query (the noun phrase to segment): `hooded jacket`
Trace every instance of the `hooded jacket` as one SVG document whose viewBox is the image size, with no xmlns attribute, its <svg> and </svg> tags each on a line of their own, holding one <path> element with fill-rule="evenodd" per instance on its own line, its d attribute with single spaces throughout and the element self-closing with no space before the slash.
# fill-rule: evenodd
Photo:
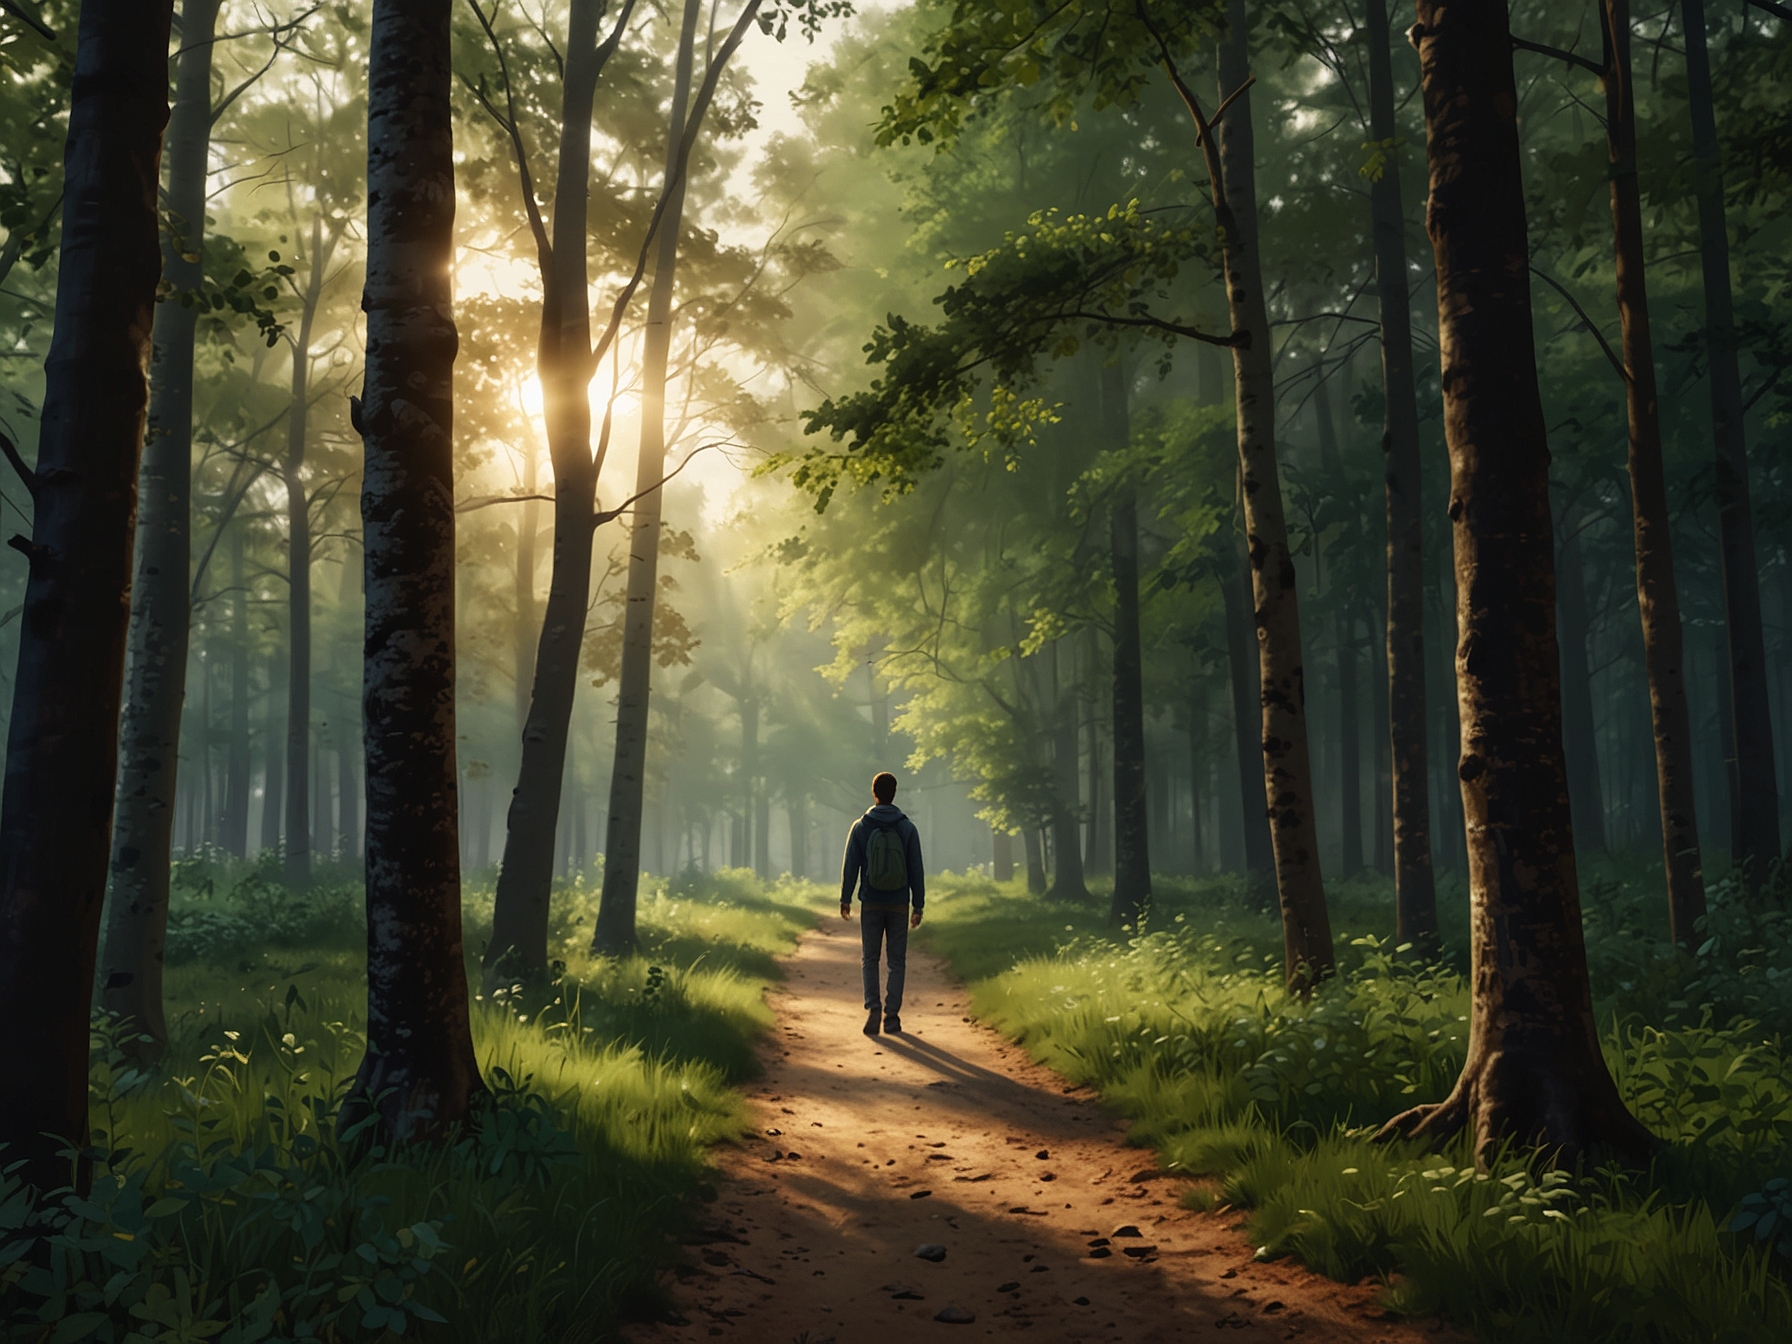
<svg viewBox="0 0 1792 1344">
<path fill-rule="evenodd" d="M 895 804 L 879 803 L 854 822 L 849 834 L 843 860 L 841 905 L 849 908 L 856 888 L 863 904 L 871 908 L 893 908 L 910 906 L 917 914 L 924 908 L 925 880 L 918 829 Z M 886 824 L 896 822 L 896 832 L 903 841 L 908 882 L 907 891 L 885 891 L 869 887 L 866 872 L 867 849 L 874 823 Z"/>
</svg>

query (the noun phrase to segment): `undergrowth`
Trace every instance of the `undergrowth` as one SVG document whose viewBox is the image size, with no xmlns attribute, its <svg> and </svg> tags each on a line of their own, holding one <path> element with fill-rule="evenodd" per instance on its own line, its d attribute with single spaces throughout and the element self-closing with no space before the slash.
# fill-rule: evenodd
<svg viewBox="0 0 1792 1344">
<path fill-rule="evenodd" d="M 743 1132 L 747 1112 L 730 1084 L 752 1072 L 752 1040 L 770 1021 L 761 995 L 778 956 L 812 920 L 813 892 L 797 883 L 770 888 L 747 874 L 730 872 L 650 890 L 639 906 L 642 955 L 616 962 L 583 953 L 597 899 L 589 886 L 571 883 L 556 893 L 557 943 L 568 962 L 550 985 L 506 986 L 474 1002 L 474 1043 L 492 1098 L 451 1142 L 388 1150 L 335 1132 L 338 1109 L 364 1049 L 359 927 L 327 924 L 340 898 L 327 880 L 305 897 L 286 892 L 285 933 L 254 946 L 239 939 L 237 921 L 261 914 L 271 878 L 214 862 L 199 883 L 187 871 L 178 901 L 212 917 L 185 921 L 189 945 L 170 974 L 171 1048 L 153 1069 L 132 1067 L 130 1026 L 107 1019 L 95 1024 L 91 1195 L 37 1198 L 10 1173 L 0 1179 L 0 1332 L 20 1341 L 180 1341 L 610 1339 L 619 1321 L 662 1306 L 655 1274 L 672 1260 L 702 1196 L 707 1148 Z M 478 947 L 490 892 L 468 891 L 468 947 Z"/>
<path fill-rule="evenodd" d="M 1263 1257 L 1291 1253 L 1336 1279 L 1382 1278 L 1391 1308 L 1448 1316 L 1497 1341 L 1768 1341 L 1792 1337 L 1792 1299 L 1785 1276 L 1792 1249 L 1792 1074 L 1780 1033 L 1792 1019 L 1792 949 L 1775 902 L 1744 902 L 1728 884 L 1713 884 L 1713 914 L 1694 957 L 1677 956 L 1647 936 L 1657 914 L 1644 906 L 1635 876 L 1610 870 L 1590 885 L 1589 938 L 1605 1054 L 1628 1104 L 1667 1144 L 1651 1171 L 1545 1171 L 1528 1152 L 1509 1152 L 1478 1173 L 1463 1140 L 1438 1153 L 1370 1140 L 1381 1123 L 1406 1108 L 1447 1095 L 1465 1054 L 1470 999 L 1457 956 L 1419 966 L 1376 937 L 1392 902 L 1370 882 L 1350 884 L 1331 905 L 1341 933 L 1342 973 L 1306 1003 L 1283 993 L 1278 933 L 1270 910 L 1237 879 L 1162 885 L 1144 929 L 1103 930 L 1098 902 L 1072 906 L 985 883 L 962 883 L 930 905 L 929 944 L 971 977 L 975 1012 L 1073 1080 L 1096 1087 L 1167 1167 L 1203 1178 L 1192 1200 L 1244 1210 Z"/>
</svg>

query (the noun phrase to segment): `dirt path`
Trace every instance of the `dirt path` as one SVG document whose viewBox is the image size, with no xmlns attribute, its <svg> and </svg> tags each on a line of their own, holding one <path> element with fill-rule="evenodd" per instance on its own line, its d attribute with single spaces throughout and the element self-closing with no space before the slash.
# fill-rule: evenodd
<svg viewBox="0 0 1792 1344">
<path fill-rule="evenodd" d="M 1019 1336 L 1042 1341 L 1184 1341 L 1235 1328 L 1253 1339 L 1404 1344 L 1447 1337 L 1438 1327 L 1380 1318 L 1373 1288 L 1344 1286 L 1310 1275 L 1291 1262 L 1255 1263 L 1233 1216 L 1200 1214 L 1179 1207 L 1180 1184 L 1155 1172 L 1149 1152 L 1123 1147 L 1123 1131 L 1090 1097 L 969 1018 L 965 995 L 936 961 L 911 949 L 902 1037 L 863 1036 L 857 926 L 830 921 L 787 961 L 788 980 L 771 998 L 780 1022 L 762 1052 L 767 1072 L 751 1094 L 762 1116 L 758 1139 L 723 1153 L 713 1241 L 697 1248 L 674 1296 L 684 1322 L 634 1327 L 636 1344 L 725 1338 L 757 1344 L 816 1344 L 960 1337 L 939 1315 L 952 1308 L 975 1319 L 959 1326 L 963 1336 Z M 945 1248 L 937 1263 L 914 1255 L 927 1242 Z"/>
</svg>

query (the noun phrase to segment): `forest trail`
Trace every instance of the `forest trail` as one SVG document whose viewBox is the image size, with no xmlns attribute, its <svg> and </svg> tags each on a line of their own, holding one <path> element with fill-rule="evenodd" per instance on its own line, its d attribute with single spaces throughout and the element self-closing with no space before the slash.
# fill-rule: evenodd
<svg viewBox="0 0 1792 1344">
<path fill-rule="evenodd" d="M 1433 1324 L 1381 1319 L 1374 1287 L 1349 1287 L 1314 1276 L 1290 1261 L 1255 1263 L 1232 1215 L 1206 1215 L 1179 1207 L 1182 1182 L 1156 1172 L 1149 1152 L 1124 1146 L 1124 1127 L 1103 1113 L 1088 1089 L 1073 1088 L 992 1031 L 970 1021 L 966 994 L 938 961 L 911 945 L 901 1037 L 863 1036 L 857 925 L 830 919 L 786 961 L 787 980 L 769 996 L 779 1022 L 762 1048 L 765 1076 L 749 1092 L 760 1118 L 756 1137 L 717 1155 L 722 1175 L 707 1244 L 692 1248 L 701 1262 L 682 1272 L 673 1301 L 684 1321 L 631 1327 L 635 1344 L 726 1338 L 757 1344 L 957 1337 L 937 1315 L 948 1308 L 975 1315 L 964 1334 L 1055 1341 L 1179 1342 L 1234 1328 L 1257 1340 L 1349 1341 L 1370 1344 L 1462 1338 Z M 933 1263 L 914 1254 L 927 1242 L 944 1246 L 945 1259 Z"/>
</svg>

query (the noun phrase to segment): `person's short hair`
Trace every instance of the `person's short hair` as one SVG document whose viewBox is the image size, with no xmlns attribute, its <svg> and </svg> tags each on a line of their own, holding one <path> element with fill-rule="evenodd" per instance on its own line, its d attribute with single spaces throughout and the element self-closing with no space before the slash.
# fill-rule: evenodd
<svg viewBox="0 0 1792 1344">
<path fill-rule="evenodd" d="M 897 782 L 894 775 L 886 771 L 878 773 L 872 781 L 872 791 L 878 803 L 887 804 L 892 802 L 896 792 Z"/>
</svg>

